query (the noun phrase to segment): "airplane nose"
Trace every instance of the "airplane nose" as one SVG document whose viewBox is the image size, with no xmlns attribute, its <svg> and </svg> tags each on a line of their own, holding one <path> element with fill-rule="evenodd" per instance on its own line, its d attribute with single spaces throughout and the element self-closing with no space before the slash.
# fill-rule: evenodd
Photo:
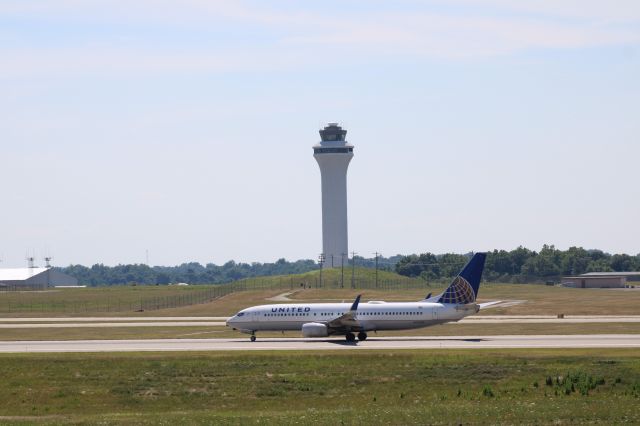
<svg viewBox="0 0 640 426">
<path fill-rule="evenodd" d="M 226 322 L 226 326 L 228 327 L 232 327 L 232 326 L 234 322 L 234 318 L 236 317 L 230 317 L 232 318 L 228 318 Z"/>
</svg>

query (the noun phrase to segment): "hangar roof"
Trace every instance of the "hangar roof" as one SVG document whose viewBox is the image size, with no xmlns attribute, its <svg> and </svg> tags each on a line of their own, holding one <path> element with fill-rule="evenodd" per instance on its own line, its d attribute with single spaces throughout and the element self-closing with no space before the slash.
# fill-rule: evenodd
<svg viewBox="0 0 640 426">
<path fill-rule="evenodd" d="M 609 277 L 636 276 L 640 276 L 640 272 L 589 272 L 591 273 L 586 273 L 579 276 L 581 277 Z"/>
<path fill-rule="evenodd" d="M 32 268 L 14 268 L 0 269 L 0 281 L 16 281 L 25 280 L 48 270 L 50 268 L 38 267 Z"/>
</svg>

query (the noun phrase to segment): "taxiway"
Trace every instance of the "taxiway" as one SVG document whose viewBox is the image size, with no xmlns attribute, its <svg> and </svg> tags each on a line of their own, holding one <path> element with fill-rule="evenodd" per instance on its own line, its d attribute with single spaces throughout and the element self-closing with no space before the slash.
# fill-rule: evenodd
<svg viewBox="0 0 640 426">
<path fill-rule="evenodd" d="M 640 334 L 601 334 L 599 335 L 525 335 L 479 336 L 423 337 L 380 337 L 372 336 L 364 342 L 346 343 L 343 338 L 325 339 L 279 338 L 260 338 L 255 342 L 251 342 L 246 338 L 220 339 L 160 339 L 138 340 L 84 340 L 62 341 L 0 341 L 0 353 L 41 353 L 64 352 L 133 352 L 156 351 L 272 351 L 311 350 L 373 350 L 422 349 L 426 350 L 447 349 L 545 348 L 640 348 Z"/>
</svg>

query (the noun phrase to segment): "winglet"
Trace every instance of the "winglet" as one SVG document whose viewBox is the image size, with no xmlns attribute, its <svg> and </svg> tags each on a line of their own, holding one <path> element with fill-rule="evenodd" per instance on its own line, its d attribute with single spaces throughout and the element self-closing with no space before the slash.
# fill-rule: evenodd
<svg viewBox="0 0 640 426">
<path fill-rule="evenodd" d="M 350 309 L 351 312 L 357 311 L 357 307 L 358 307 L 360 301 L 361 295 L 358 295 L 352 305 Z"/>
</svg>

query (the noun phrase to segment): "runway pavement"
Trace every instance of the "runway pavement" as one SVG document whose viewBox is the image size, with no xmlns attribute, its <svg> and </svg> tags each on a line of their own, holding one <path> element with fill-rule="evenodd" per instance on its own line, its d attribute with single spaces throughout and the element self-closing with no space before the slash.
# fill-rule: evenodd
<svg viewBox="0 0 640 426">
<path fill-rule="evenodd" d="M 463 336 L 441 337 L 378 337 L 372 336 L 364 342 L 346 343 L 343 338 L 328 339 L 260 338 L 255 342 L 250 342 L 248 338 L 220 339 L 166 339 L 144 340 L 96 340 L 74 341 L 0 341 L 0 353 L 100 352 L 180 351 L 232 351 L 247 350 L 280 351 L 303 350 L 361 350 L 422 349 L 426 350 L 449 349 L 539 348 L 640 348 L 640 335 L 532 335 L 504 336 Z"/>
<path fill-rule="evenodd" d="M 111 328 L 134 327 L 182 327 L 205 326 L 211 327 L 216 326 L 226 326 L 225 322 L 205 321 L 160 322 L 142 322 L 94 322 L 72 323 L 68 322 L 62 323 L 22 323 L 0 324 L 0 329 L 18 329 L 51 328 Z"/>
<path fill-rule="evenodd" d="M 640 323 L 640 316 L 626 315 L 628 316 L 615 316 L 595 315 L 591 316 L 585 315 L 567 315 L 562 318 L 555 316 L 536 315 L 500 316 L 484 316 L 477 315 L 465 318 L 457 323 L 462 324 L 518 324 L 523 324 L 527 323 L 531 324 L 558 323 Z"/>
<path fill-rule="evenodd" d="M 117 322 L 124 321 L 128 322 L 139 321 L 219 321 L 225 322 L 229 317 L 215 317 L 211 316 L 207 317 L 203 316 L 189 317 L 162 317 L 128 316 L 126 317 L 3 317 L 5 318 L 0 317 L 0 323 L 30 323 L 61 322 Z"/>
<path fill-rule="evenodd" d="M 195 326 L 216 327 L 225 326 L 226 317 L 95 317 L 61 318 L 49 317 L 47 318 L 0 318 L 0 329 L 67 328 L 109 328 L 132 327 L 191 327 Z M 640 316 L 566 316 L 562 319 L 556 316 L 546 315 L 493 316 L 478 315 L 465 318 L 458 322 L 449 324 L 515 324 L 588 323 L 640 323 Z"/>
</svg>

